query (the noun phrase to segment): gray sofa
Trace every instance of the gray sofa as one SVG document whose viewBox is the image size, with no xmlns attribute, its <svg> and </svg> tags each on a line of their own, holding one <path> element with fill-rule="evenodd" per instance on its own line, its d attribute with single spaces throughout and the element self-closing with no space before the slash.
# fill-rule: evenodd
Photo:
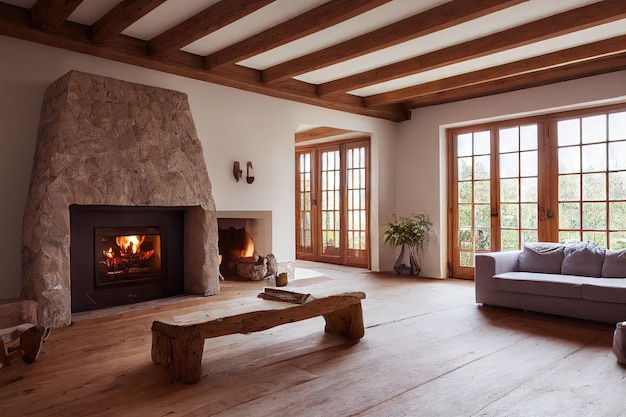
<svg viewBox="0 0 626 417">
<path fill-rule="evenodd" d="M 524 244 L 523 250 L 475 254 L 475 288 L 476 302 L 484 305 L 499 306 L 597 321 L 615 323 L 626 320 L 626 250 L 612 251 L 590 243 L 563 244 L 547 243 Z"/>
</svg>

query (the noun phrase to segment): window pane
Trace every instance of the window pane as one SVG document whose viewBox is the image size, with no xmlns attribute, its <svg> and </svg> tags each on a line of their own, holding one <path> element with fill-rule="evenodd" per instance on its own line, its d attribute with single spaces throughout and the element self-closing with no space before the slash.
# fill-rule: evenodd
<svg viewBox="0 0 626 417">
<path fill-rule="evenodd" d="M 521 202 L 537 202 L 537 178 L 523 178 L 520 180 L 521 190 Z"/>
<path fill-rule="evenodd" d="M 459 183 L 458 184 L 458 202 L 461 203 L 468 203 L 472 201 L 472 182 L 461 182 Z"/>
<path fill-rule="evenodd" d="M 490 179 L 490 158 L 487 154 L 487 156 L 478 156 L 474 158 L 474 179 Z"/>
<path fill-rule="evenodd" d="M 610 172 L 609 175 L 609 200 L 622 200 L 626 199 L 626 172 Z"/>
<path fill-rule="evenodd" d="M 580 207 L 579 203 L 560 203 L 559 206 L 558 219 L 559 217 L 559 229 L 580 229 Z"/>
<path fill-rule="evenodd" d="M 490 206 L 485 204 L 476 204 L 474 207 L 475 224 L 473 225 L 476 227 L 490 227 Z"/>
<path fill-rule="evenodd" d="M 461 249 L 471 249 L 473 248 L 472 241 L 472 234 L 470 229 L 462 229 L 459 233 L 459 245 Z"/>
<path fill-rule="evenodd" d="M 502 204 L 500 208 L 501 209 L 500 216 L 501 221 L 500 225 L 504 228 L 519 228 L 519 221 L 518 204 Z"/>
<path fill-rule="evenodd" d="M 576 242 L 581 241 L 581 233 L 577 231 L 560 231 L 559 234 L 559 242 Z"/>
<path fill-rule="evenodd" d="M 522 243 L 534 242 L 538 242 L 539 241 L 538 236 L 538 234 L 536 230 L 522 230 Z"/>
<path fill-rule="evenodd" d="M 460 255 L 460 266 L 467 267 L 473 267 L 473 253 L 469 252 L 462 252 L 458 255 Z"/>
<path fill-rule="evenodd" d="M 582 162 L 583 172 L 591 172 L 606 171 L 607 166 L 606 161 L 606 144 L 602 143 L 603 144 L 586 145 L 582 147 Z"/>
<path fill-rule="evenodd" d="M 559 201 L 576 201 L 580 200 L 580 175 L 576 174 L 577 175 L 563 175 L 559 176 L 559 182 L 558 197 Z"/>
<path fill-rule="evenodd" d="M 500 185 L 501 202 L 519 202 L 519 180 L 515 178 L 513 179 L 505 179 L 501 180 Z"/>
<path fill-rule="evenodd" d="M 606 200 L 606 173 L 601 173 L 599 174 L 585 174 L 582 176 L 583 186 L 583 200 Z"/>
<path fill-rule="evenodd" d="M 609 207 L 610 229 L 613 230 L 622 230 L 626 229 L 626 202 L 610 202 Z"/>
<path fill-rule="evenodd" d="M 472 227 L 472 204 L 461 204 L 458 206 L 459 222 L 459 227 Z"/>
<path fill-rule="evenodd" d="M 626 248 L 626 232 L 610 232 L 609 235 L 609 248 L 613 250 L 617 250 L 624 249 Z"/>
<path fill-rule="evenodd" d="M 480 250 L 485 251 L 489 251 L 491 248 L 491 234 L 489 229 L 477 229 L 475 232 L 475 247 L 478 252 Z"/>
<path fill-rule="evenodd" d="M 594 243 L 597 245 L 605 247 L 607 246 L 607 233 L 605 232 L 583 232 L 583 241 L 586 241 Z"/>
<path fill-rule="evenodd" d="M 512 154 L 500 154 L 500 178 L 508 178 L 515 177 L 519 176 L 519 161 L 517 152 Z"/>
<path fill-rule="evenodd" d="M 562 120 L 557 123 L 558 145 L 559 146 L 575 145 L 580 144 L 580 126 L 579 119 L 572 119 L 570 120 Z"/>
<path fill-rule="evenodd" d="M 519 232 L 516 230 L 503 230 L 501 233 L 501 247 L 503 251 L 511 250 L 515 250 L 520 248 L 519 236 Z"/>
<path fill-rule="evenodd" d="M 614 142 L 609 144 L 609 170 L 626 170 L 626 141 L 620 141 L 618 142 Z"/>
<path fill-rule="evenodd" d="M 533 229 L 537 228 L 538 224 L 537 217 L 538 213 L 537 212 L 537 204 L 521 204 L 521 227 L 525 229 Z"/>
<path fill-rule="evenodd" d="M 457 156 L 460 157 L 467 156 L 471 156 L 472 154 L 473 143 L 472 142 L 472 133 L 467 133 L 465 134 L 461 134 L 457 136 Z"/>
<path fill-rule="evenodd" d="M 606 203 L 582 203 L 582 229 L 597 230 L 606 229 L 607 224 L 607 220 Z"/>
<path fill-rule="evenodd" d="M 505 128 L 499 130 L 499 149 L 500 153 L 517 152 L 519 149 L 519 136 L 518 127 L 513 127 L 511 128 Z"/>
<path fill-rule="evenodd" d="M 474 202 L 481 203 L 486 203 L 490 202 L 490 181 L 475 181 L 474 184 Z"/>
<path fill-rule="evenodd" d="M 521 176 L 536 176 L 538 173 L 538 156 L 537 151 L 532 151 L 530 152 L 524 152 L 520 153 L 520 172 Z"/>
<path fill-rule="evenodd" d="M 490 131 L 485 131 L 481 132 L 476 132 L 474 135 L 474 155 L 488 155 L 490 152 Z"/>
<path fill-rule="evenodd" d="M 520 129 L 520 150 L 524 151 L 525 150 L 533 150 L 537 149 L 538 133 L 538 126 L 535 124 L 531 125 L 523 126 Z"/>
<path fill-rule="evenodd" d="M 559 148 L 558 153 L 558 171 L 560 174 L 575 173 L 580 173 L 580 151 L 579 147 L 567 147 L 565 148 Z"/>
<path fill-rule="evenodd" d="M 468 180 L 472 180 L 472 173 L 473 157 L 468 157 L 466 158 L 458 158 L 457 165 L 457 176 L 460 181 Z"/>
<path fill-rule="evenodd" d="M 617 113 L 613 113 L 608 116 L 609 129 L 609 140 L 613 141 L 618 140 L 626 139 L 626 112 L 619 112 Z"/>
<path fill-rule="evenodd" d="M 606 141 L 606 115 L 601 115 L 586 117 L 582 118 L 582 143 L 593 143 L 602 142 Z"/>
</svg>

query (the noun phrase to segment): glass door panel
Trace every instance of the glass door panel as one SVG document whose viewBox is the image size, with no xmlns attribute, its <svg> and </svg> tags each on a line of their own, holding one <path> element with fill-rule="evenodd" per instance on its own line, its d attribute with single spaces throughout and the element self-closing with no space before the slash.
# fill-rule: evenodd
<svg viewBox="0 0 626 417">
<path fill-rule="evenodd" d="M 455 139 L 456 149 L 456 167 L 457 187 L 456 198 L 457 202 L 456 233 L 453 269 L 459 274 L 470 272 L 473 267 L 474 252 L 484 250 L 490 250 L 492 239 L 491 216 L 491 188 L 490 184 L 491 170 L 490 154 L 491 150 L 491 131 L 480 131 L 458 134 Z"/>
<path fill-rule="evenodd" d="M 500 222 L 500 250 L 518 250 L 524 242 L 538 241 L 538 133 L 537 124 L 532 125 L 502 128 L 498 130 L 499 156 L 500 208 L 499 212 Z"/>
<path fill-rule="evenodd" d="M 351 264 L 359 264 L 364 266 L 368 266 L 367 237 L 368 222 L 367 213 L 367 186 L 366 169 L 367 163 L 366 146 L 356 146 L 346 148 L 346 175 L 347 205 L 346 209 L 347 217 L 346 234 L 347 232 L 347 255 L 348 259 Z"/>
<path fill-rule="evenodd" d="M 332 151 L 325 151 L 321 153 L 321 208 L 320 212 L 321 216 L 321 229 L 322 239 L 321 243 L 322 247 L 321 253 L 324 255 L 340 256 L 341 231 L 340 224 L 340 207 L 341 203 L 340 194 L 340 165 L 339 150 Z"/>
<path fill-rule="evenodd" d="M 558 238 L 560 242 L 577 241 L 589 241 L 608 248 L 615 249 L 626 247 L 626 189 L 624 180 L 626 180 L 626 111 L 557 120 L 558 194 Z"/>
<path fill-rule="evenodd" d="M 524 242 L 537 241 L 540 233 L 539 213 L 539 133 L 538 124 L 518 125 L 453 134 L 452 138 L 455 151 L 452 177 L 456 179 L 456 189 L 451 198 L 456 200 L 453 206 L 455 213 L 453 220 L 454 240 L 451 246 L 451 276 L 463 278 L 473 278 L 474 257 L 475 253 L 519 249 Z"/>
<path fill-rule="evenodd" d="M 312 195 L 313 183 L 312 156 L 311 152 L 296 153 L 296 195 L 297 203 L 296 218 L 298 226 L 296 241 L 296 251 L 302 253 L 313 254 L 313 220 L 315 216 L 313 210 Z"/>
</svg>

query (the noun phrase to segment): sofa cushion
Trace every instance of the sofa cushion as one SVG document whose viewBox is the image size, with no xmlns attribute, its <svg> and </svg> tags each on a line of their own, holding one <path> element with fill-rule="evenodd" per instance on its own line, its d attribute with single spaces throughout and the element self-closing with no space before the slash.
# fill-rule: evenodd
<svg viewBox="0 0 626 417">
<path fill-rule="evenodd" d="M 592 283 L 583 284 L 582 289 L 582 298 L 586 300 L 613 303 L 618 303 L 622 304 L 626 303 L 626 279 L 600 278 L 595 278 Z"/>
<path fill-rule="evenodd" d="M 601 273 L 602 277 L 617 278 L 626 278 L 626 248 L 621 250 L 607 250 L 605 254 L 605 259 L 603 264 Z"/>
<path fill-rule="evenodd" d="M 538 243 L 525 243 L 520 254 L 518 267 L 519 271 L 554 274 L 560 274 L 564 255 L 564 245 L 555 243 L 540 242 Z"/>
<path fill-rule="evenodd" d="M 583 283 L 598 279 L 571 275 L 550 274 L 522 272 L 506 272 L 494 276 L 495 289 L 499 291 L 515 292 L 515 293 L 539 295 L 543 296 L 580 299 L 582 296 L 581 288 Z"/>
<path fill-rule="evenodd" d="M 564 249 L 564 257 L 561 268 L 561 273 L 564 274 L 585 276 L 592 277 L 598 277 L 602 276 L 602 270 L 606 249 L 590 242 L 580 242 L 566 245 Z"/>
</svg>

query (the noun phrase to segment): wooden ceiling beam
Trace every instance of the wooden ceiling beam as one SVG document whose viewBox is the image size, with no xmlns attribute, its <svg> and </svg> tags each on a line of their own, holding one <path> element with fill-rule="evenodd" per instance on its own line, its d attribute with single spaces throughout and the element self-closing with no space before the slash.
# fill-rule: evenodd
<svg viewBox="0 0 626 417">
<path fill-rule="evenodd" d="M 266 83 L 273 83 L 364 55 L 433 33 L 518 4 L 527 0 L 454 0 L 452 1 L 376 30 L 338 44 L 294 59 L 263 70 L 263 78 Z"/>
<path fill-rule="evenodd" d="M 605 0 L 496 33 L 392 64 L 319 85 L 320 95 L 349 91 L 379 83 L 419 73 L 513 48 L 571 33 L 580 30 L 626 18 L 626 0 Z"/>
<path fill-rule="evenodd" d="M 84 0 L 37 0 L 35 4 L 30 8 L 31 17 L 33 24 L 38 27 L 45 27 L 49 28 L 61 26 L 65 21 L 82 2 Z"/>
<path fill-rule="evenodd" d="M 201 12 L 157 36 L 149 41 L 148 45 L 151 55 L 156 56 L 161 56 L 171 51 L 177 50 L 213 32 L 250 14 L 271 3 L 276 0 L 222 0 L 210 6 Z"/>
<path fill-rule="evenodd" d="M 370 109 L 365 107 L 362 98 L 347 94 L 338 94 L 324 98 L 318 96 L 316 86 L 296 80 L 289 80 L 270 87 L 263 83 L 259 71 L 235 65 L 222 66 L 214 71 L 207 71 L 204 67 L 204 58 L 199 56 L 181 51 L 174 51 L 161 58 L 156 59 L 147 53 L 147 42 L 142 40 L 122 35 L 113 36 L 104 45 L 92 42 L 89 26 L 66 21 L 61 27 L 50 31 L 33 27 L 30 21 L 30 14 L 28 10 L 5 3 L 0 3 L 0 34 L 116 61 L 190 78 L 293 101 L 346 112 L 396 121 L 406 120 L 411 116 L 399 105 L 388 105 Z"/>
<path fill-rule="evenodd" d="M 461 88 L 438 92 L 404 102 L 403 106 L 408 110 L 423 107 L 442 104 L 469 99 L 510 92 L 528 88 L 537 87 L 612 72 L 626 70 L 626 52 L 616 55 L 592 60 L 574 63 L 557 68 L 552 68 L 530 73 L 521 74 L 509 78 L 493 80 L 485 83 L 470 85 Z"/>
<path fill-rule="evenodd" d="M 225 64 L 234 63 L 309 35 L 337 24 L 382 5 L 391 0 L 332 0 L 291 19 L 277 25 L 207 56 L 206 61 L 207 69 L 218 67 Z"/>
<path fill-rule="evenodd" d="M 380 105 L 397 103 L 440 92 L 506 78 L 518 75 L 542 70 L 620 53 L 626 52 L 626 35 L 620 36 L 555 52 L 497 66 L 458 75 L 401 89 L 369 96 L 364 98 L 367 107 Z"/>
<path fill-rule="evenodd" d="M 328 138 L 336 136 L 357 133 L 359 133 L 355 131 L 329 127 L 322 126 L 295 133 L 295 143 Z"/>
<path fill-rule="evenodd" d="M 167 0 L 123 0 L 91 26 L 91 34 L 94 41 L 99 42 L 103 42 L 110 38 L 119 34 L 128 27 L 166 1 Z"/>
</svg>

